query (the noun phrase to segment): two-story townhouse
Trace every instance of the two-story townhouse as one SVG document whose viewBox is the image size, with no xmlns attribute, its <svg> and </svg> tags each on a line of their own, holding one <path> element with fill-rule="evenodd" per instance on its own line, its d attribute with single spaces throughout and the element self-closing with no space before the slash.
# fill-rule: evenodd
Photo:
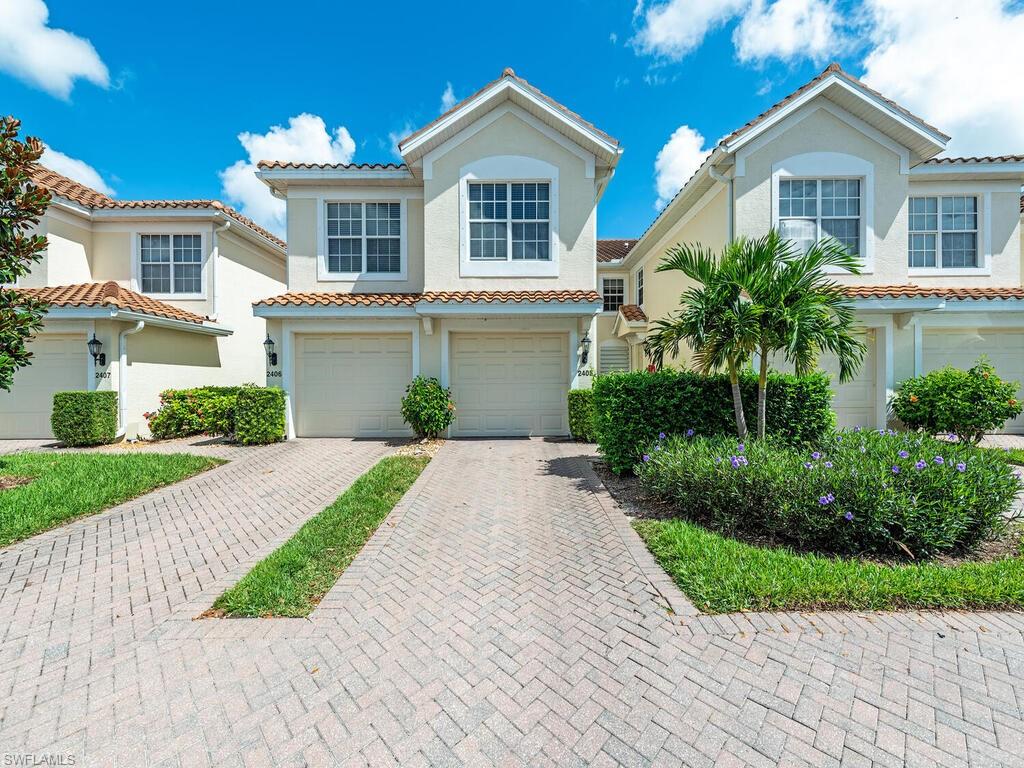
<svg viewBox="0 0 1024 768">
<path fill-rule="evenodd" d="M 804 86 L 722 140 L 673 199 L 619 261 L 606 267 L 625 277 L 612 287 L 627 294 L 609 335 L 598 335 L 598 348 L 612 340 L 629 343 L 632 370 L 646 366 L 642 345 L 650 318 L 661 318 L 676 310 L 687 281 L 677 273 L 654 273 L 666 250 L 679 243 L 699 243 L 717 251 L 734 236 L 758 237 L 774 226 L 800 247 L 832 235 L 862 258 L 861 275 L 836 274 L 854 301 L 868 342 L 868 354 L 856 379 L 835 387 L 835 407 L 840 425 L 884 426 L 888 419 L 888 400 L 900 380 L 947 365 L 969 368 L 980 355 L 987 355 L 1002 376 L 1024 382 L 1024 284 L 1022 280 L 1021 186 L 1024 179 L 1024 156 L 940 158 L 950 138 L 833 64 Z M 1008 431 L 1024 432 L 1024 416 L 1007 424 Z M 819 364 L 834 374 L 835 361 L 824 357 Z"/>
<path fill-rule="evenodd" d="M 264 355 L 265 321 L 252 315 L 251 303 L 258 298 L 283 290 L 285 277 L 285 242 L 217 200 L 117 200 L 38 165 L 33 172 L 33 181 L 51 192 L 52 202 L 37 228 L 49 241 L 41 259 L 16 288 L 50 303 L 43 330 L 31 342 L 32 364 L 16 372 L 12 392 L 0 394 L 0 438 L 44 438 L 52 436 L 50 421 L 53 393 L 65 390 L 113 390 L 119 393 L 119 431 L 128 437 L 149 434 L 143 413 L 158 409 L 160 391 L 170 388 L 262 382 L 265 377 Z"/>
<path fill-rule="evenodd" d="M 256 303 L 254 313 L 265 320 L 277 354 L 267 373 L 268 384 L 281 384 L 288 394 L 288 431 L 297 436 L 396 436 L 408 434 L 400 413 L 400 399 L 413 375 L 433 376 L 452 389 L 457 408 L 452 435 L 563 435 L 567 433 L 566 390 L 586 383 L 596 315 L 603 308 L 596 284 L 596 208 L 622 152 L 617 141 L 506 69 L 501 76 L 398 144 L 403 163 L 383 165 L 321 165 L 261 161 L 259 176 L 287 204 L 288 292 Z"/>
</svg>

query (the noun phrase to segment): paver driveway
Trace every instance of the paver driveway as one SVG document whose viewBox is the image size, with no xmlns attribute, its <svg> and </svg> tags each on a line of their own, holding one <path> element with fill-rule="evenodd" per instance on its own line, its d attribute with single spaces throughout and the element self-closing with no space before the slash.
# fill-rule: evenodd
<svg viewBox="0 0 1024 768">
<path fill-rule="evenodd" d="M 193 618 L 254 559 L 329 499 L 323 477 L 362 471 L 350 464 L 371 463 L 374 444 L 300 440 L 214 471 L 235 478 L 236 489 L 217 482 L 219 499 L 209 500 L 193 479 L 174 489 L 180 509 L 174 516 L 154 513 L 149 502 L 73 525 L 87 528 L 66 561 L 63 546 L 43 544 L 48 534 L 0 553 L 0 613 L 9 622 L 0 657 L 0 751 L 75 753 L 78 764 L 308 765 L 574 765 L 776 765 L 1010 765 L 1023 763 L 1024 623 L 1017 614 L 698 617 L 657 571 L 589 470 L 585 448 L 571 444 L 513 440 L 448 442 L 310 620 L 199 620 Z M 306 496 L 285 502 L 261 474 L 281 465 Z M 179 539 L 187 531 L 215 544 L 191 547 Z M 249 555 L 236 555 L 231 538 L 250 541 Z M 135 544 L 136 528 L 154 544 Z M 262 511 L 276 506 L 285 523 Z"/>
</svg>

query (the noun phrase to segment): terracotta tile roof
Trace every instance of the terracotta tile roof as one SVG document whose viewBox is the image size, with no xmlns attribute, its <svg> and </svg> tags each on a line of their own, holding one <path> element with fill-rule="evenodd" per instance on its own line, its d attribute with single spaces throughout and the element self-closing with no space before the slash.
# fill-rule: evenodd
<svg viewBox="0 0 1024 768">
<path fill-rule="evenodd" d="M 534 95 L 554 108 L 580 123 L 609 142 L 617 146 L 620 142 L 562 104 L 549 97 L 527 81 L 517 75 L 511 67 L 506 67 L 498 78 L 488 83 L 471 95 L 453 106 L 434 120 L 401 139 L 398 145 L 400 151 L 402 146 L 425 132 L 501 81 L 507 78 L 514 80 L 528 90 Z"/>
<path fill-rule="evenodd" d="M 203 317 L 163 302 L 129 290 L 112 281 L 100 283 L 87 283 L 62 286 L 50 286 L 42 288 L 22 288 L 16 289 L 21 293 L 47 302 L 52 305 L 60 307 L 113 307 L 163 318 L 184 321 L 202 325 L 204 321 Z"/>
<path fill-rule="evenodd" d="M 640 306 L 633 304 L 625 304 L 620 306 L 619 312 L 628 322 L 647 322 L 648 318 Z"/>
<path fill-rule="evenodd" d="M 774 105 L 721 140 L 719 145 L 731 142 L 810 90 L 833 74 L 837 74 L 853 84 L 878 98 L 895 110 L 948 140 L 950 137 L 918 116 L 871 88 L 857 78 L 845 71 L 838 62 L 832 62 L 829 66 L 813 79 Z"/>
<path fill-rule="evenodd" d="M 626 256 L 628 251 L 637 241 L 636 239 L 598 239 L 596 249 L 598 262 L 607 262 L 620 260 Z"/>
<path fill-rule="evenodd" d="M 958 157 L 936 157 L 925 160 L 922 164 L 938 165 L 943 164 L 993 163 L 1016 162 L 1024 162 L 1024 155 L 1004 155 L 1000 156 L 980 156 Z"/>
<path fill-rule="evenodd" d="M 282 249 L 286 248 L 285 242 L 233 208 L 216 199 L 172 200 L 117 200 L 38 164 L 33 167 L 31 174 L 33 181 L 53 194 L 92 209 L 181 209 L 204 208 L 220 211 L 237 222 L 266 238 Z"/>
<path fill-rule="evenodd" d="M 386 307 L 413 306 L 419 302 L 436 303 L 471 303 L 576 302 L 600 302 L 600 295 L 595 291 L 467 291 L 463 292 L 389 293 L 297 292 L 291 292 L 254 302 L 256 306 L 345 306 Z"/>
<path fill-rule="evenodd" d="M 910 284 L 906 285 L 844 286 L 844 293 L 853 298 L 900 298 L 933 297 L 952 300 L 989 299 L 1024 299 L 1024 287 L 930 287 Z"/>
<path fill-rule="evenodd" d="M 319 170 L 407 170 L 409 166 L 403 163 L 324 163 L 296 162 L 273 160 L 260 160 L 256 166 L 261 170 L 286 169 Z"/>
</svg>

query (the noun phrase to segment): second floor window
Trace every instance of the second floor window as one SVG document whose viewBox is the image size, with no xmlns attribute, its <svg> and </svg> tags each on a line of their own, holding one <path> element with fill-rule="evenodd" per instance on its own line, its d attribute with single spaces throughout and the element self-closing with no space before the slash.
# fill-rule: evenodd
<svg viewBox="0 0 1024 768">
<path fill-rule="evenodd" d="M 636 297 L 636 304 L 639 306 L 643 306 L 644 300 L 644 273 L 642 268 L 635 273 Z"/>
<path fill-rule="evenodd" d="M 202 237 L 198 234 L 145 234 L 140 236 L 141 291 L 148 294 L 202 294 Z"/>
<path fill-rule="evenodd" d="M 911 197 L 909 202 L 908 265 L 912 268 L 974 268 L 978 266 L 977 244 L 978 240 L 978 199 L 973 196 L 945 196 L 941 197 Z"/>
<path fill-rule="evenodd" d="M 625 290 L 624 279 L 620 278 L 602 278 L 603 311 L 608 312 L 617 312 L 619 308 L 624 304 Z"/>
<path fill-rule="evenodd" d="M 546 182 L 490 182 L 484 183 L 470 182 L 468 186 L 470 259 L 482 261 L 550 261 L 550 184 Z"/>
<path fill-rule="evenodd" d="M 327 239 L 326 270 L 332 273 L 401 273 L 401 205 L 397 202 L 339 202 L 327 204 Z"/>
<path fill-rule="evenodd" d="M 861 181 L 856 179 L 783 179 L 779 181 L 778 217 L 780 234 L 795 244 L 802 252 L 806 252 L 815 242 L 830 237 L 839 241 L 853 254 L 860 254 Z"/>
</svg>

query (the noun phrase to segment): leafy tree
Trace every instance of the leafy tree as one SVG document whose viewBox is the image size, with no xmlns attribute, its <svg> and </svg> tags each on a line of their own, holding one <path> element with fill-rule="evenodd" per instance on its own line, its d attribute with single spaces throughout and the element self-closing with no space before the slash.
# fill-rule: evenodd
<svg viewBox="0 0 1024 768">
<path fill-rule="evenodd" d="M 15 284 L 20 277 L 26 275 L 40 258 L 47 242 L 44 236 L 30 233 L 47 209 L 51 198 L 48 192 L 32 183 L 29 173 L 30 168 L 41 156 L 44 147 L 38 139 L 29 137 L 23 142 L 18 139 L 20 121 L 12 117 L 0 117 L 0 389 L 10 391 L 16 369 L 30 365 L 31 354 L 26 348 L 26 342 L 42 327 L 47 303 L 24 296 L 14 289 L 1 286 Z"/>
<path fill-rule="evenodd" d="M 694 350 L 694 366 L 703 373 L 710 373 L 724 368 L 728 374 L 731 386 L 737 434 L 743 440 L 748 434 L 740 386 L 740 371 L 749 360 L 760 338 L 759 311 L 744 293 L 741 280 L 743 240 L 727 244 L 718 260 L 710 250 L 697 245 L 679 245 L 669 250 L 656 272 L 679 271 L 698 284 L 681 295 L 681 310 L 653 323 L 653 330 L 646 335 L 645 350 L 656 368 L 662 367 L 666 354 L 676 358 L 684 341 Z"/>
<path fill-rule="evenodd" d="M 867 349 L 855 329 L 854 305 L 825 270 L 829 268 L 842 268 L 853 274 L 859 274 L 860 260 L 836 239 L 821 240 L 802 253 L 773 229 L 762 238 L 751 240 L 741 240 L 738 249 L 738 280 L 757 311 L 758 334 L 757 349 L 759 357 L 757 425 L 758 437 L 765 437 L 765 422 L 767 382 L 770 358 L 779 352 L 793 365 L 797 375 L 807 375 L 815 369 L 819 352 L 828 351 L 838 357 L 840 382 L 850 381 L 860 367 Z"/>
</svg>

